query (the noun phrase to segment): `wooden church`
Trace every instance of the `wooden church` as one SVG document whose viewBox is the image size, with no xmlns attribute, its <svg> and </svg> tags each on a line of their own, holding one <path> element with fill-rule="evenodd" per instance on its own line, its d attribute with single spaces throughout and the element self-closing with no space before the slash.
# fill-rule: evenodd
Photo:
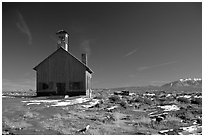
<svg viewBox="0 0 204 137">
<path fill-rule="evenodd" d="M 86 54 L 82 54 L 82 56 L 81 60 L 78 59 L 70 53 L 69 49 L 70 49 L 68 41 L 68 34 L 65 30 L 61 30 L 56 33 L 57 37 L 58 35 L 59 40 L 57 44 L 57 50 L 55 51 L 35 67 L 33 68 L 36 72 L 36 88 L 37 96 L 58 95 L 67 95 L 72 96 L 85 95 L 89 97 L 90 97 L 91 93 L 91 80 L 93 71 L 87 66 L 87 56 Z"/>
</svg>

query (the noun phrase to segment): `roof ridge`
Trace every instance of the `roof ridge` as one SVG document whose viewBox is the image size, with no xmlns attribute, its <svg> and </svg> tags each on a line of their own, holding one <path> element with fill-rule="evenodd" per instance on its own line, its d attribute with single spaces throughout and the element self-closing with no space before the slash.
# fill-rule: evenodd
<svg viewBox="0 0 204 137">
<path fill-rule="evenodd" d="M 88 69 L 88 72 L 89 70 L 92 74 L 94 72 L 85 64 L 80 60 L 73 55 L 72 54 L 61 47 L 59 48 L 47 57 L 43 60 L 36 66 L 32 69 L 36 70 L 37 67 L 43 62 L 54 54 L 59 50 L 61 49 L 73 57 L 77 60 Z"/>
</svg>

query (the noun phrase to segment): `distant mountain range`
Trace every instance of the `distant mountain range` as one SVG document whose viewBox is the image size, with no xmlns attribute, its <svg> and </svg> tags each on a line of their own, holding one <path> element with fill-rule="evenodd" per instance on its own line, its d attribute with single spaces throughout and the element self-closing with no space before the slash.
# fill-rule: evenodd
<svg viewBox="0 0 204 137">
<path fill-rule="evenodd" d="M 188 78 L 186 79 L 179 79 L 179 80 L 167 83 L 161 86 L 153 86 L 149 85 L 151 86 L 137 87 L 127 87 L 113 88 L 110 89 L 114 90 L 127 90 L 131 91 L 138 90 L 144 91 L 149 90 L 167 90 L 171 91 L 175 90 L 184 91 L 188 91 L 193 90 L 198 91 L 202 91 L 202 79 L 198 78 L 192 78 L 194 79 Z"/>
<path fill-rule="evenodd" d="M 179 90 L 192 89 L 190 90 L 195 89 L 202 89 L 202 79 L 198 78 L 192 78 L 194 79 L 188 78 L 186 79 L 179 79 L 179 80 L 168 83 L 161 86 L 162 89 L 167 89 L 165 90 L 170 89 L 178 90 L 181 89 Z"/>
</svg>

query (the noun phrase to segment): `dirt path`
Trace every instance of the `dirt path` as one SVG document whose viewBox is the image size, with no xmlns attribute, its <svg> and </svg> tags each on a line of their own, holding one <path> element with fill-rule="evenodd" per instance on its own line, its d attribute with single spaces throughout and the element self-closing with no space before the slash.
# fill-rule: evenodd
<svg viewBox="0 0 204 137">
<path fill-rule="evenodd" d="M 115 123 L 117 127 L 119 127 L 122 131 L 122 132 L 126 133 L 124 132 L 130 132 L 128 133 L 134 132 L 135 128 L 134 127 L 127 124 L 124 122 L 132 122 L 126 118 L 129 117 L 125 114 L 117 112 L 116 112 L 112 115 L 114 115 L 116 121 L 113 122 Z"/>
</svg>

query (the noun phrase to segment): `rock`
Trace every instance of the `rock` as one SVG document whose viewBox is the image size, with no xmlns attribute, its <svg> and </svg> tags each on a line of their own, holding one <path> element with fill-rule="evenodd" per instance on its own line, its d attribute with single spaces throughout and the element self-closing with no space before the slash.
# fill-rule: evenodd
<svg viewBox="0 0 204 137">
<path fill-rule="evenodd" d="M 116 91 L 115 90 L 114 95 L 118 95 L 129 96 L 129 91 L 124 91 L 126 90 L 122 91 Z"/>
<path fill-rule="evenodd" d="M 77 131 L 78 132 L 80 132 L 85 133 L 90 127 L 90 125 L 87 125 L 86 127 Z"/>
<path fill-rule="evenodd" d="M 69 98 L 68 94 L 67 96 L 66 94 L 64 98 L 66 99 Z"/>
<path fill-rule="evenodd" d="M 165 106 L 156 106 L 163 109 L 165 110 L 163 111 L 176 111 L 181 109 L 177 106 L 175 105 L 167 105 Z"/>
<path fill-rule="evenodd" d="M 105 108 L 109 111 L 110 111 L 116 108 L 118 108 L 118 106 L 111 106 L 113 107 Z"/>
<path fill-rule="evenodd" d="M 159 134 L 166 135 L 179 135 L 179 134 L 176 130 L 172 129 L 168 130 L 163 130 L 158 132 Z"/>
</svg>

